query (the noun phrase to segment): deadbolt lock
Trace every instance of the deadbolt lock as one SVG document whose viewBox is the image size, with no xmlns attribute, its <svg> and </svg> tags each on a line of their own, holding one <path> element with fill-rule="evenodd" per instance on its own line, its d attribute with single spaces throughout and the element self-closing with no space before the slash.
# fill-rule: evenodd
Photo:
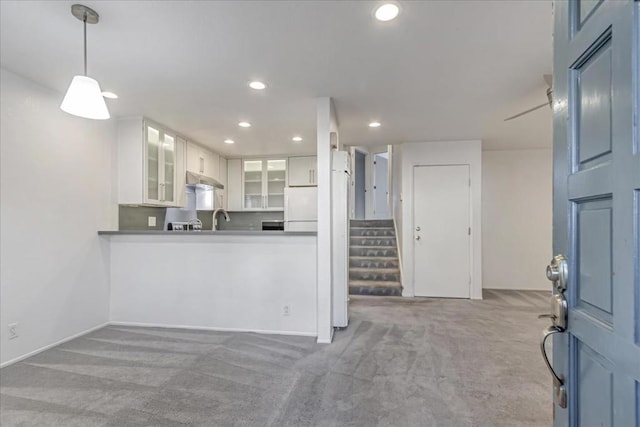
<svg viewBox="0 0 640 427">
<path fill-rule="evenodd" d="M 567 285 L 568 265 L 566 257 L 561 254 L 557 254 L 551 261 L 546 270 L 546 275 L 547 279 L 553 282 L 559 292 L 563 292 L 567 289 Z"/>
</svg>

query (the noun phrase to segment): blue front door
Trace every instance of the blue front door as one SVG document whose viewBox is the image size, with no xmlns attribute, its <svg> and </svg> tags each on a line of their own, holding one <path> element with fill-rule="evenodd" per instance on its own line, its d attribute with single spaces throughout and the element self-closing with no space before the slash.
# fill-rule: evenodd
<svg viewBox="0 0 640 427">
<path fill-rule="evenodd" d="M 559 269 L 549 272 L 555 281 L 554 293 L 567 299 L 568 312 L 565 329 L 553 335 L 553 366 L 556 372 L 554 426 L 640 426 L 640 260 L 640 134 L 638 129 L 639 113 L 639 2 L 631 0 L 571 0 L 555 2 L 553 107 L 554 113 L 554 252 L 566 256 L 566 271 L 562 271 L 562 259 L 558 259 Z"/>
</svg>

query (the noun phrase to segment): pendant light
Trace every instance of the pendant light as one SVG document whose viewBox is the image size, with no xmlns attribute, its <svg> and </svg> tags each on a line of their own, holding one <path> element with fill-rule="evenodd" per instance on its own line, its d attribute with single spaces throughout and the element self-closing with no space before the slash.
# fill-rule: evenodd
<svg viewBox="0 0 640 427">
<path fill-rule="evenodd" d="M 64 98 L 60 107 L 64 111 L 73 115 L 85 118 L 102 120 L 111 118 L 105 102 L 98 82 L 94 79 L 87 76 L 87 36 L 86 27 L 87 23 L 91 24 L 95 24 L 99 22 L 99 16 L 97 12 L 83 5 L 75 4 L 71 9 L 73 16 L 82 21 L 84 26 L 84 74 L 74 76 Z"/>
</svg>

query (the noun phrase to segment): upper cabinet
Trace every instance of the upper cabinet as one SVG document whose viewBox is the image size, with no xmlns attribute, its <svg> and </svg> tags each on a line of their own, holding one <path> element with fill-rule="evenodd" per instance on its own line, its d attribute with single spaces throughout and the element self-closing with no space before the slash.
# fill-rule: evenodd
<svg viewBox="0 0 640 427">
<path fill-rule="evenodd" d="M 286 159 L 249 159 L 243 160 L 243 210 L 284 210 L 284 190 L 286 183 L 286 179 L 287 163 Z"/>
<path fill-rule="evenodd" d="M 243 211 L 242 194 L 242 159 L 227 159 L 227 183 L 226 187 L 227 209 L 230 211 Z"/>
<path fill-rule="evenodd" d="M 219 180 L 220 180 L 220 164 L 219 155 L 199 145 L 192 142 L 187 142 L 187 170 L 192 172 Z"/>
<path fill-rule="evenodd" d="M 298 157 L 289 157 L 288 162 L 288 185 L 293 187 L 296 186 L 317 186 L 317 156 L 300 156 Z"/>
<path fill-rule="evenodd" d="M 179 206 L 183 202 L 179 188 L 184 186 L 185 160 L 184 141 L 178 141 L 176 133 L 149 120 L 139 117 L 123 119 L 118 122 L 118 203 L 123 204 L 136 204 L 156 206 Z"/>
<path fill-rule="evenodd" d="M 224 187 L 223 189 L 219 189 L 215 192 L 218 198 L 216 206 L 220 207 L 224 209 L 228 209 L 228 202 L 227 197 L 228 191 L 228 187 L 227 180 L 228 182 L 227 173 L 227 159 L 223 157 L 219 157 L 219 181 Z"/>
</svg>

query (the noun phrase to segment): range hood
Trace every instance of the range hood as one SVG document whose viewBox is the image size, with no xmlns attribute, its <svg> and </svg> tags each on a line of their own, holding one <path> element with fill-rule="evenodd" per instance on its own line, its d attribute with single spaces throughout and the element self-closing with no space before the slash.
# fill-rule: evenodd
<svg viewBox="0 0 640 427">
<path fill-rule="evenodd" d="M 219 182 L 213 178 L 188 171 L 186 173 L 186 185 L 200 184 L 207 185 L 220 189 L 224 189 L 224 185 Z"/>
</svg>

